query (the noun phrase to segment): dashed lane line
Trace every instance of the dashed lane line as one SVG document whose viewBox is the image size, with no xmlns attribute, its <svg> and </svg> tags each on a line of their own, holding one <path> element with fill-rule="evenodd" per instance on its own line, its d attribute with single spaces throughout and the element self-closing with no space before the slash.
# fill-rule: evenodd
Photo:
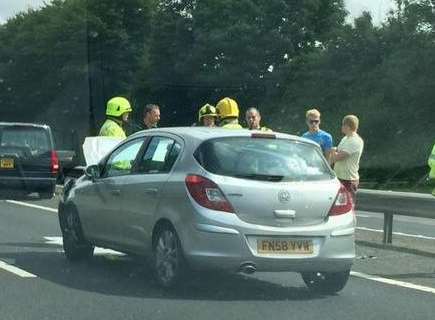
<svg viewBox="0 0 435 320">
<path fill-rule="evenodd" d="M 94 251 L 94 255 L 113 256 L 125 256 L 125 254 L 120 252 L 109 249 L 97 247 L 95 247 Z M 45 243 L 48 244 L 58 246 L 63 246 L 63 238 L 60 236 L 44 236 Z"/>
<path fill-rule="evenodd" d="M 435 294 L 435 288 L 418 285 L 411 283 L 376 276 L 354 271 L 351 271 L 351 275 L 355 277 L 391 285 L 401 287 L 407 288 L 424 292 Z M 0 260 L 0 268 L 24 278 L 33 278 L 37 276 L 26 271 L 6 263 Z M 53 208 L 31 204 L 24 202 L 11 200 L 7 200 L 6 202 L 18 205 L 24 206 L 56 213 L 59 211 Z M 393 234 L 401 236 L 424 239 L 435 240 L 435 237 L 431 237 L 422 235 L 409 234 L 398 232 L 393 232 Z M 47 242 L 52 241 L 53 244 L 62 244 L 57 237 L 44 237 Z M 358 227 L 355 229 L 374 232 L 383 232 L 383 230 L 373 229 L 362 227 Z M 120 253 L 109 250 L 107 251 L 103 249 L 99 254 L 108 254 L 123 255 Z"/>
<path fill-rule="evenodd" d="M 2 269 L 23 278 L 36 278 L 37 276 L 33 274 L 14 266 L 9 264 L 5 262 L 0 260 L 0 269 Z"/>
</svg>

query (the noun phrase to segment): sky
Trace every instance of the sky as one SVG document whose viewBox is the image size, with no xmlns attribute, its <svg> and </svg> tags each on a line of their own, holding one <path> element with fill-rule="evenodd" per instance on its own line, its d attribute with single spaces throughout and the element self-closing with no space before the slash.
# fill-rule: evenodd
<svg viewBox="0 0 435 320">
<path fill-rule="evenodd" d="M 372 14 L 373 20 L 375 24 L 379 24 L 383 20 L 384 20 L 388 12 L 393 6 L 393 0 L 345 0 L 346 8 L 350 13 L 351 17 L 355 17 L 359 15 L 364 11 L 370 11 Z M 0 23 L 4 23 L 7 18 L 11 17 L 17 13 L 23 10 L 30 8 L 37 8 L 41 6 L 44 2 L 49 2 L 49 0 L 0 0 Z"/>
<path fill-rule="evenodd" d="M 351 17 L 356 17 L 360 15 L 364 11 L 370 11 L 372 15 L 373 21 L 374 24 L 379 25 L 386 17 L 389 11 L 394 8 L 394 0 L 345 0 L 346 8 L 350 13 Z"/>
</svg>

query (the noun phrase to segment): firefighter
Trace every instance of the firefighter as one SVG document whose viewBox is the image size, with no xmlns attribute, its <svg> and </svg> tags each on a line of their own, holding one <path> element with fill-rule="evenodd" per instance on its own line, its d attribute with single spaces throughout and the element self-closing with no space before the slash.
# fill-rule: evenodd
<svg viewBox="0 0 435 320">
<path fill-rule="evenodd" d="M 110 99 L 107 103 L 106 112 L 106 119 L 99 132 L 99 136 L 104 136 L 120 138 L 126 138 L 126 134 L 124 129 L 124 125 L 128 122 L 129 116 L 132 111 L 131 105 L 128 100 L 122 97 L 115 97 Z"/>
<path fill-rule="evenodd" d="M 434 185 L 435 183 L 435 143 L 434 145 L 431 154 L 428 159 L 428 164 L 431 169 L 430 174 L 429 172 L 429 177 Z M 434 189 L 432 191 L 432 195 L 434 195 L 435 197 L 435 186 Z"/>
<path fill-rule="evenodd" d="M 216 122 L 218 115 L 215 107 L 207 103 L 199 109 L 198 116 L 198 123 L 200 126 L 209 127 L 216 127 Z"/>
<path fill-rule="evenodd" d="M 239 110 L 238 105 L 236 101 L 230 98 L 226 97 L 218 102 L 216 108 L 219 118 L 220 124 L 219 122 L 220 127 L 230 129 L 243 129 L 238 120 L 239 114 Z"/>
</svg>

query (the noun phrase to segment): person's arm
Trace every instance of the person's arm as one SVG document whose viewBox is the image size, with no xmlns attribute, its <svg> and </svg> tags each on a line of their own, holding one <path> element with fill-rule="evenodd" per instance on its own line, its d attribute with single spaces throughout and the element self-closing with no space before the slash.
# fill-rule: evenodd
<svg viewBox="0 0 435 320">
<path fill-rule="evenodd" d="M 334 155 L 333 156 L 333 162 L 341 161 L 349 157 L 351 155 L 347 152 L 342 150 L 338 151 L 335 151 Z"/>
<path fill-rule="evenodd" d="M 324 155 L 329 164 L 331 164 L 333 163 L 332 159 L 333 149 L 333 142 L 332 137 L 331 135 L 327 135 L 324 144 Z"/>
<path fill-rule="evenodd" d="M 333 155 L 333 161 L 336 162 L 341 161 L 346 159 L 351 155 L 358 152 L 361 152 L 362 148 L 362 147 L 361 143 L 357 140 L 351 140 L 353 141 L 348 141 L 341 146 L 339 150 L 335 150 L 335 151 Z"/>
<path fill-rule="evenodd" d="M 332 164 L 332 148 L 328 150 L 325 150 L 324 155 L 329 164 Z"/>
</svg>

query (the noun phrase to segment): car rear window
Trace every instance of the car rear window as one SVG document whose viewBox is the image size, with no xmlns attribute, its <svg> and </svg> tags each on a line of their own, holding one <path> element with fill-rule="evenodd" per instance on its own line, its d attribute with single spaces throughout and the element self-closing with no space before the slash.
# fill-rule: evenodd
<svg viewBox="0 0 435 320">
<path fill-rule="evenodd" d="M 255 138 L 247 137 L 235 137 L 231 138 L 221 138 L 209 140 L 201 144 L 195 152 L 194 156 L 203 168 L 212 173 L 220 175 L 248 179 L 270 181 L 309 181 L 332 179 L 334 175 L 327 164 L 318 148 L 310 144 L 282 139 Z"/>
<path fill-rule="evenodd" d="M 24 148 L 33 155 L 38 155 L 46 153 L 51 150 L 51 146 L 48 134 L 46 130 L 42 128 L 35 127 L 15 126 L 9 127 L 0 127 L 0 146 L 3 148 L 9 147 L 16 148 Z"/>
</svg>

